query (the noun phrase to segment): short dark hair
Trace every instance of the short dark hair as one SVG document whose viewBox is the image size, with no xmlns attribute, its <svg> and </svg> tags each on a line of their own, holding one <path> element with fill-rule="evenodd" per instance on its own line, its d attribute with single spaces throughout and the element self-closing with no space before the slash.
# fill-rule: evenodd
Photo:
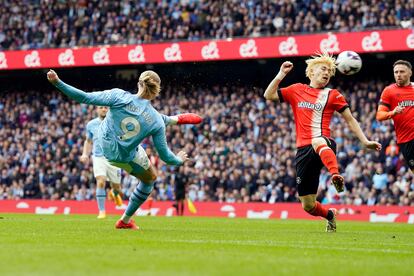
<svg viewBox="0 0 414 276">
<path fill-rule="evenodd" d="M 400 65 L 399 64 L 407 66 L 410 70 L 412 70 L 412 66 L 410 62 L 405 60 L 397 60 L 393 65 L 393 69 L 396 65 Z"/>
</svg>

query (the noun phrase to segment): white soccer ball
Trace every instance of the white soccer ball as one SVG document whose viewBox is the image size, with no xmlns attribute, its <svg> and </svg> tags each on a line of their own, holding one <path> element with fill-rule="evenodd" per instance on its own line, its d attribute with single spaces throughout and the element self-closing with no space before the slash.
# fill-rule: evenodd
<svg viewBox="0 0 414 276">
<path fill-rule="evenodd" d="M 342 51 L 338 56 L 336 60 L 336 64 L 338 71 L 345 75 L 352 75 L 360 71 L 360 70 L 362 66 L 362 61 L 360 57 L 356 52 L 352 51 Z"/>
</svg>

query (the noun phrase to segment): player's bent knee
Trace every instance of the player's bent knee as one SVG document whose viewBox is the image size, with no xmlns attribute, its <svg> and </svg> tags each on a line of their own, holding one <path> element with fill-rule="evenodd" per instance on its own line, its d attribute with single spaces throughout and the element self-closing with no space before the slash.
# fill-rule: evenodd
<svg viewBox="0 0 414 276">
<path fill-rule="evenodd" d="M 305 211 L 309 211 L 313 209 L 315 206 L 315 202 L 309 201 L 302 201 L 301 204 L 302 202 L 302 207 Z"/>
</svg>

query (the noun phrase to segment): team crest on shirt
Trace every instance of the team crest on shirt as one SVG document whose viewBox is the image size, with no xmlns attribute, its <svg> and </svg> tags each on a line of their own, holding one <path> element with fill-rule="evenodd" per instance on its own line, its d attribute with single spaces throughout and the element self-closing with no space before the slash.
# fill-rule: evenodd
<svg viewBox="0 0 414 276">
<path fill-rule="evenodd" d="M 297 177 L 296 180 L 297 185 L 301 184 L 301 180 L 302 181 L 300 177 Z"/>
<path fill-rule="evenodd" d="M 412 159 L 410 160 L 409 161 L 409 165 L 412 167 L 414 167 L 414 160 Z"/>
</svg>

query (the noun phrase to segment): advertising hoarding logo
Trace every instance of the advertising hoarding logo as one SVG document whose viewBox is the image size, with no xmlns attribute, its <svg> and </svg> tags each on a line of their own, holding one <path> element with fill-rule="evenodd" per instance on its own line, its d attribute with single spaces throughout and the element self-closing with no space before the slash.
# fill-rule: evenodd
<svg viewBox="0 0 414 276">
<path fill-rule="evenodd" d="M 128 59 L 129 61 L 134 63 L 145 62 L 145 55 L 143 47 L 140 44 L 133 49 L 131 49 L 128 53 Z"/>
<path fill-rule="evenodd" d="M 182 57 L 180 48 L 179 44 L 175 43 L 174 43 L 169 47 L 167 47 L 164 51 L 164 57 L 166 61 L 178 61 L 182 60 Z"/>
</svg>

